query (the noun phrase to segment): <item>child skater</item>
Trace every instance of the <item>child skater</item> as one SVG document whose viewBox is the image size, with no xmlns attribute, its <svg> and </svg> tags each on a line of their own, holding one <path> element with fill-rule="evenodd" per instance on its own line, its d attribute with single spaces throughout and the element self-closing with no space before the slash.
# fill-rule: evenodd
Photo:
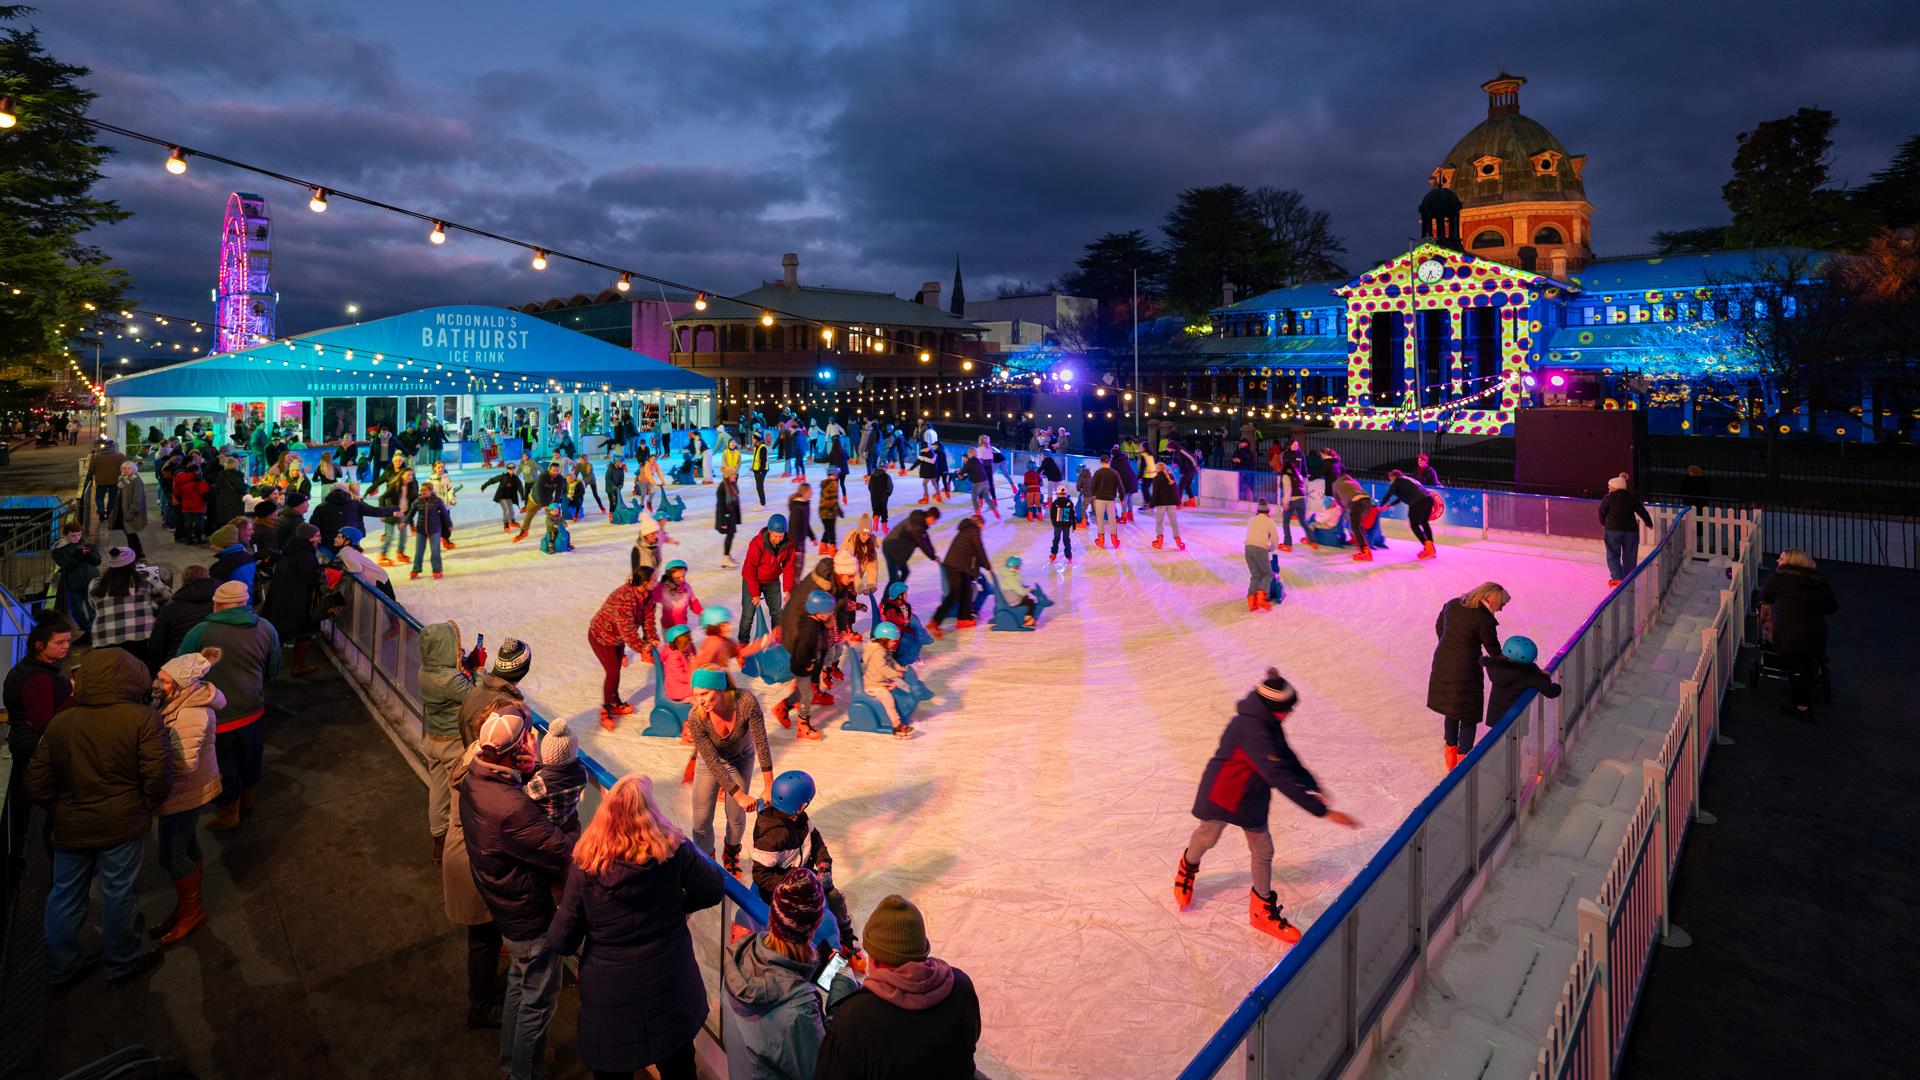
<svg viewBox="0 0 1920 1080">
<path fill-rule="evenodd" d="M 837 522 L 841 515 L 841 476 L 830 468 L 822 480 L 818 510 L 821 523 L 819 554 L 825 556 L 834 554 L 838 551 L 837 536 Z"/>
<path fill-rule="evenodd" d="M 549 820 L 565 834 L 577 839 L 581 831 L 578 806 L 587 781 L 587 774 L 577 755 L 577 739 L 569 732 L 566 719 L 560 718 L 553 721 L 539 743 L 540 764 L 525 787 L 526 794 L 542 808 Z"/>
<path fill-rule="evenodd" d="M 806 810 L 816 795 L 816 785 L 809 773 L 790 769 L 774 779 L 769 804 L 756 815 L 751 852 L 753 884 L 763 899 L 771 902 L 774 891 L 790 871 L 805 866 L 818 874 L 829 911 L 833 914 L 839 933 L 839 947 L 855 972 L 864 975 L 868 968 L 866 956 L 860 949 L 844 896 L 834 887 L 831 876 L 832 857 L 822 836 L 811 824 Z"/>
<path fill-rule="evenodd" d="M 703 609 L 687 578 L 687 565 L 683 560 L 675 559 L 666 564 L 660 581 L 654 585 L 653 599 L 658 608 L 661 628 L 689 624 L 692 617 L 700 615 Z"/>
<path fill-rule="evenodd" d="M 1532 689 L 1547 698 L 1557 698 L 1563 690 L 1535 662 L 1538 655 L 1537 644 L 1528 637 L 1516 635 L 1508 637 L 1499 656 L 1482 656 L 1482 663 L 1488 674 L 1490 685 L 1485 723 L 1490 729 L 1507 713 L 1525 690 Z M 1451 767 L 1465 756 L 1465 752 L 1456 750 L 1452 756 Z"/>
<path fill-rule="evenodd" d="M 1048 515 L 1053 531 L 1052 547 L 1049 562 L 1056 561 L 1064 544 L 1067 566 L 1073 563 L 1072 532 L 1076 524 L 1076 511 L 1073 499 L 1068 488 L 1063 484 L 1056 488 L 1053 501 L 1048 504 Z"/>
<path fill-rule="evenodd" d="M 481 484 L 482 492 L 489 488 L 498 488 L 494 493 L 494 500 L 501 510 L 504 531 L 511 532 L 517 527 L 520 508 L 525 499 L 525 490 L 512 463 L 503 462 L 502 471 Z"/>
<path fill-rule="evenodd" d="M 893 479 L 885 468 L 881 467 L 869 474 L 867 481 L 871 507 L 871 515 L 875 532 L 883 536 L 887 533 L 889 519 L 888 502 L 893 492 Z"/>
<path fill-rule="evenodd" d="M 916 460 L 923 491 L 918 503 L 922 505 L 940 501 L 940 481 L 941 471 L 935 456 L 938 451 L 929 431 L 929 436 L 921 445 L 916 456 Z"/>
<path fill-rule="evenodd" d="M 1076 519 L 1080 528 L 1087 528 L 1088 512 L 1093 480 L 1090 465 L 1083 463 L 1078 470 L 1075 483 Z"/>
<path fill-rule="evenodd" d="M 879 703 L 891 722 L 894 736 L 903 739 L 911 737 L 915 729 L 902 718 L 896 694 L 901 693 L 907 677 L 907 670 L 896 658 L 895 653 L 901 641 L 901 630 L 891 622 L 883 621 L 874 630 L 872 639 L 865 644 L 862 657 L 864 690 Z"/>
<path fill-rule="evenodd" d="M 1003 561 L 1000 582 L 1001 591 L 1009 605 L 1024 609 L 1022 620 L 1023 627 L 1031 628 L 1036 624 L 1035 613 L 1038 604 L 1031 590 L 1025 583 L 1021 573 L 1022 559 L 1016 555 L 1009 555 Z"/>
<path fill-rule="evenodd" d="M 1278 790 L 1310 814 L 1349 828 L 1358 827 L 1356 819 L 1331 808 L 1318 782 L 1288 746 L 1281 726 L 1298 704 L 1298 692 L 1272 667 L 1264 680 L 1240 700 L 1201 779 L 1192 814 L 1201 821 L 1180 857 L 1174 888 L 1176 904 L 1183 911 L 1190 905 L 1201 858 L 1218 843 L 1228 824 L 1242 828 L 1251 854 L 1252 888 L 1248 905 L 1251 925 L 1290 944 L 1298 941 L 1302 933 L 1286 919 L 1271 885 L 1273 846 L 1268 831 L 1270 790 Z"/>
<path fill-rule="evenodd" d="M 794 681 L 793 697 L 776 709 L 776 717 L 785 723 L 786 706 L 790 704 L 796 719 L 796 740 L 819 741 L 822 735 L 810 723 L 813 705 L 831 705 L 833 700 L 820 683 L 830 642 L 831 624 L 838 604 L 832 594 L 816 589 L 804 601 L 804 617 L 799 620 L 792 640 L 783 642 L 789 651 Z"/>
<path fill-rule="evenodd" d="M 792 530 L 790 537 L 796 551 L 803 553 L 808 545 L 814 538 L 811 493 L 811 486 L 806 480 L 801 479 L 789 501 L 787 509 L 787 519 Z"/>
<path fill-rule="evenodd" d="M 1030 461 L 1023 475 L 1024 503 L 1027 520 L 1038 522 L 1041 518 L 1044 500 L 1043 491 L 1043 477 L 1038 467 L 1038 461 L 1035 459 Z"/>
</svg>

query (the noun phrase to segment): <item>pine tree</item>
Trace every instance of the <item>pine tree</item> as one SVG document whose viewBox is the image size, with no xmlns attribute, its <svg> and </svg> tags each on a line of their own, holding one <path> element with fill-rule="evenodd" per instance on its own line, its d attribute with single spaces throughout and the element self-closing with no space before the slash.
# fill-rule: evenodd
<svg viewBox="0 0 1920 1080">
<path fill-rule="evenodd" d="M 1837 121 L 1831 111 L 1804 107 L 1791 116 L 1763 122 L 1752 131 L 1739 134 L 1732 178 L 1723 187 L 1723 197 L 1733 214 L 1726 238 L 1729 247 L 1788 245 L 1828 250 L 1850 246 L 1864 237 L 1872 222 L 1840 189 L 1829 187 L 1833 128 Z"/>
<path fill-rule="evenodd" d="M 1853 192 L 1855 202 L 1878 216 L 1880 223 L 1893 230 L 1920 225 L 1920 134 L 1909 138 L 1902 144 L 1886 168 L 1874 173 L 1868 183 Z"/>
</svg>

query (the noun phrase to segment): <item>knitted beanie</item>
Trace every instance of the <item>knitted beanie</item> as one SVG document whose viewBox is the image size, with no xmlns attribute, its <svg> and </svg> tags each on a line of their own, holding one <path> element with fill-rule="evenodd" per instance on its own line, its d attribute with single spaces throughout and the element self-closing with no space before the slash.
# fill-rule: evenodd
<svg viewBox="0 0 1920 1080">
<path fill-rule="evenodd" d="M 1627 477 L 1624 473 L 1609 479 L 1607 485 L 1609 491 L 1624 490 L 1627 486 Z"/>
<path fill-rule="evenodd" d="M 220 527 L 211 534 L 208 546 L 215 551 L 220 551 L 238 542 L 238 535 L 237 530 L 233 525 L 229 524 Z"/>
<path fill-rule="evenodd" d="M 532 652 L 531 647 L 518 639 L 508 638 L 502 644 L 491 668 L 493 674 L 509 682 L 517 682 L 526 675 L 530 667 Z"/>
<path fill-rule="evenodd" d="M 255 519 L 271 518 L 278 513 L 279 507 L 270 499 L 262 499 L 253 506 L 252 515 Z"/>
<path fill-rule="evenodd" d="M 1258 694 L 1267 701 L 1273 711 L 1281 713 L 1290 712 L 1298 705 L 1298 692 L 1273 668 L 1268 668 L 1267 676 L 1256 688 Z"/>
<path fill-rule="evenodd" d="M 825 897 L 818 878 L 811 868 L 799 867 L 790 871 L 775 888 L 772 896 L 769 929 L 773 935 L 786 941 L 798 943 L 807 942 L 820 921 L 825 904 Z"/>
<path fill-rule="evenodd" d="M 216 605 L 236 606 L 243 605 L 249 602 L 250 595 L 248 587 L 245 583 L 237 580 L 230 580 L 218 586 L 215 591 L 214 598 Z"/>
<path fill-rule="evenodd" d="M 105 564 L 107 568 L 118 568 L 130 566 L 135 562 L 135 555 L 129 547 L 115 546 L 109 549 L 106 555 Z"/>
<path fill-rule="evenodd" d="M 218 647 L 211 647 L 200 651 L 183 654 L 170 660 L 160 668 L 160 673 L 168 676 L 176 685 L 184 687 L 202 679 L 223 653 Z"/>
<path fill-rule="evenodd" d="M 833 558 L 833 570 L 836 575 L 845 576 L 858 576 L 858 563 L 850 548 L 838 551 Z"/>
<path fill-rule="evenodd" d="M 884 898 L 868 918 L 862 936 L 866 951 L 875 962 L 891 968 L 926 959 L 931 953 L 922 915 L 918 908 L 903 897 L 895 894 Z"/>
<path fill-rule="evenodd" d="M 545 735 L 540 741 L 540 760 L 542 764 L 564 764 L 575 760 L 577 756 L 577 740 L 571 733 L 566 720 L 562 718 L 551 722 Z"/>
</svg>

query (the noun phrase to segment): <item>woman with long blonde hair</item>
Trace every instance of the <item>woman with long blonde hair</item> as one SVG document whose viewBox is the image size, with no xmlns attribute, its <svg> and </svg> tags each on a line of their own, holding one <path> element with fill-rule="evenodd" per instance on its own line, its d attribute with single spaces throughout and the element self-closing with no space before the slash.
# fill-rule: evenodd
<svg viewBox="0 0 1920 1080">
<path fill-rule="evenodd" d="M 1480 655 L 1495 656 L 1502 654 L 1495 616 L 1512 598 L 1499 583 L 1486 582 L 1444 605 L 1436 621 L 1437 644 L 1430 672 L 1427 707 L 1442 716 L 1444 724 L 1444 761 L 1450 770 L 1472 749 L 1485 706 L 1484 674 Z"/>
<path fill-rule="evenodd" d="M 695 1077 L 693 1042 L 708 1016 L 708 1002 L 687 926 L 687 914 L 718 904 L 724 891 L 722 870 L 695 849 L 659 809 L 649 777 L 629 774 L 610 789 L 574 847 L 562 897 L 547 936 L 547 945 L 563 955 L 581 952 L 578 1054 L 582 1064 L 597 1075 L 632 1075 L 653 1065 L 663 1080 Z"/>
</svg>

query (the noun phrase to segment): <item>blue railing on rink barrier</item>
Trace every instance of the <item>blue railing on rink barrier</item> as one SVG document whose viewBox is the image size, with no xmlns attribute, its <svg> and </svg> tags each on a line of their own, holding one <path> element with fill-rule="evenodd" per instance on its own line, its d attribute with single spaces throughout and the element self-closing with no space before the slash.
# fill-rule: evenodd
<svg viewBox="0 0 1920 1080">
<path fill-rule="evenodd" d="M 1544 666 L 1567 690 L 1551 701 L 1527 690 L 1481 742 L 1437 784 L 1278 964 L 1251 990 L 1180 1074 L 1182 1080 L 1211 1080 L 1240 1052 L 1249 1077 L 1332 1077 L 1350 1066 L 1413 972 L 1426 973 L 1430 942 L 1516 825 L 1585 712 L 1586 701 L 1623 654 L 1627 643 L 1655 616 L 1684 558 L 1688 510 L 1678 509 L 1651 550 Z"/>
<path fill-rule="evenodd" d="M 401 604 L 349 574 L 340 581 L 348 605 L 333 618 L 327 640 L 333 648 L 342 673 L 358 686 L 365 700 L 388 724 L 389 735 L 422 773 L 429 766 L 422 750 L 422 707 L 418 689 L 420 621 Z M 721 872 L 726 897 L 716 911 L 717 918 L 709 948 L 696 948 L 710 1001 L 708 1034 L 724 1046 L 719 972 L 729 940 L 729 927 L 738 920 L 765 927 L 769 914 L 768 907 L 753 888 L 732 875 Z M 579 807 L 583 824 L 597 810 L 600 799 L 621 777 L 583 749 L 578 755 L 591 781 Z M 708 930 L 705 912 L 690 915 L 689 929 L 698 936 Z M 829 917 L 816 932 L 816 941 L 827 942 L 838 932 Z M 536 727 L 544 733 L 549 722 L 528 702 L 528 710 Z M 665 804 L 664 794 L 656 790 L 656 801 Z"/>
</svg>

